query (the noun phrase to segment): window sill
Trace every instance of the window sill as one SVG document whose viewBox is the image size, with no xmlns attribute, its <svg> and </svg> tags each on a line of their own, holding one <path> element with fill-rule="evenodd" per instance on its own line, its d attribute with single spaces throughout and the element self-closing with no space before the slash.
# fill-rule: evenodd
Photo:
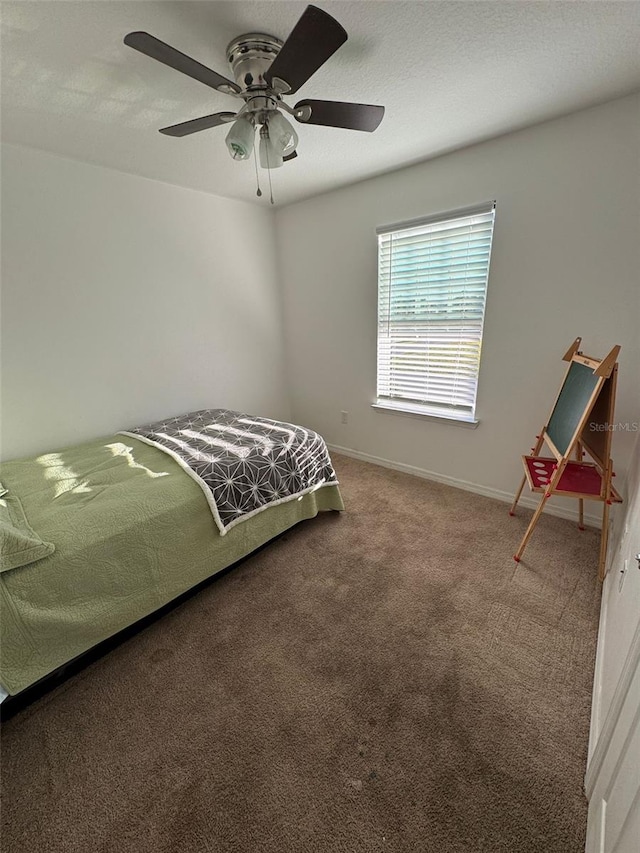
<svg viewBox="0 0 640 853">
<path fill-rule="evenodd" d="M 377 402 L 372 404 L 372 408 L 377 411 L 388 413 L 397 414 L 412 417 L 416 417 L 440 423 L 445 423 L 469 429 L 476 429 L 479 424 L 479 420 L 454 415 L 438 414 L 421 409 L 401 406 L 396 406 L 389 404 Z"/>
</svg>

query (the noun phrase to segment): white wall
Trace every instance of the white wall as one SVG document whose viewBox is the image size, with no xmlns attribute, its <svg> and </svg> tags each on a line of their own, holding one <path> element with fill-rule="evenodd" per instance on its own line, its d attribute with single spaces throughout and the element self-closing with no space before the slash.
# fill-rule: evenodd
<svg viewBox="0 0 640 853">
<path fill-rule="evenodd" d="M 167 415 L 200 408 L 224 406 L 280 418 L 290 417 L 283 373 L 282 310 L 277 274 L 273 213 L 253 206 L 77 162 L 26 148 L 2 145 L 2 454 L 5 459 L 52 449 Z"/>
<path fill-rule="evenodd" d="M 640 241 L 638 235 L 640 204 L 640 97 L 634 95 L 292 205 L 276 213 L 285 302 L 288 374 L 294 419 L 319 430 L 332 444 L 475 484 L 496 495 L 513 494 L 521 475 L 520 455 L 528 450 L 548 415 L 566 368 L 560 358 L 574 338 L 581 335 L 586 353 L 602 357 L 615 342 L 622 345 L 617 415 L 620 420 L 639 421 L 640 311 Z M 376 226 L 463 207 L 496 198 L 497 208 L 477 409 L 481 423 L 476 431 L 371 409 L 376 390 Z M 632 434 L 615 434 L 613 455 L 620 475 L 631 453 Z M 340 424 L 341 409 L 349 412 L 348 425 Z"/>
</svg>

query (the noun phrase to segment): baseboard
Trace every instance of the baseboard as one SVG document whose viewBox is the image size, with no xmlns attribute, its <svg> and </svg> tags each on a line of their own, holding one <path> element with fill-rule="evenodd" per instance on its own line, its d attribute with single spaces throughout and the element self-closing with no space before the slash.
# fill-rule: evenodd
<svg viewBox="0 0 640 853">
<path fill-rule="evenodd" d="M 513 501 L 514 493 L 504 491 L 452 477 L 403 463 L 397 462 L 333 444 L 328 444 L 330 451 L 360 460 L 437 482 L 487 497 L 493 498 L 509 504 Z M 549 503 L 545 509 L 545 513 L 565 519 L 578 522 L 578 511 Z M 601 517 L 584 512 L 584 524 L 600 529 L 601 524 Z M 524 495 L 519 502 L 519 506 L 534 509 L 538 506 L 540 500 Z"/>
</svg>

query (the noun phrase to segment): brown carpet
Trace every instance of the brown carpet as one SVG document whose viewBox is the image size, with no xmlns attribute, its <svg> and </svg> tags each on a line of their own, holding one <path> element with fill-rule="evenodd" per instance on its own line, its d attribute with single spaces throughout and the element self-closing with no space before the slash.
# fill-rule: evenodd
<svg viewBox="0 0 640 853">
<path fill-rule="evenodd" d="M 597 581 L 597 534 L 552 517 L 544 517 L 519 567 L 511 559 L 530 512 L 510 518 L 505 504 L 342 457 L 335 458 L 348 513 L 324 515 L 302 524 L 4 725 L 2 752 L 2 853 L 307 853 L 397 853 L 582 853 L 587 809 L 582 793 L 600 593 Z"/>
</svg>

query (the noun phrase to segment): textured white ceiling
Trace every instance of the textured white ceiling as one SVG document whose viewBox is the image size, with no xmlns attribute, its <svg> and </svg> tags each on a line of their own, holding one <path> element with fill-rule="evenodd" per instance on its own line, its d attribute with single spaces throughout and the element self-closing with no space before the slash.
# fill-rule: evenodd
<svg viewBox="0 0 640 853">
<path fill-rule="evenodd" d="M 284 204 L 640 89 L 640 2 L 450 0 L 419 2 L 382 0 L 316 1 L 348 30 L 349 40 L 289 102 L 307 97 L 385 104 L 386 116 L 374 134 L 299 125 L 299 158 L 272 173 L 276 203 Z M 143 29 L 229 77 L 224 48 L 234 36 L 257 29 L 285 39 L 307 4 L 303 2 L 221 2 L 96 0 L 40 2 L 2 2 L 2 139 L 120 170 L 232 198 L 256 201 L 253 161 L 233 163 L 224 144 L 224 126 L 180 139 L 160 135 L 157 128 L 221 110 L 235 110 L 238 102 L 122 45 L 126 32 Z"/>
</svg>

